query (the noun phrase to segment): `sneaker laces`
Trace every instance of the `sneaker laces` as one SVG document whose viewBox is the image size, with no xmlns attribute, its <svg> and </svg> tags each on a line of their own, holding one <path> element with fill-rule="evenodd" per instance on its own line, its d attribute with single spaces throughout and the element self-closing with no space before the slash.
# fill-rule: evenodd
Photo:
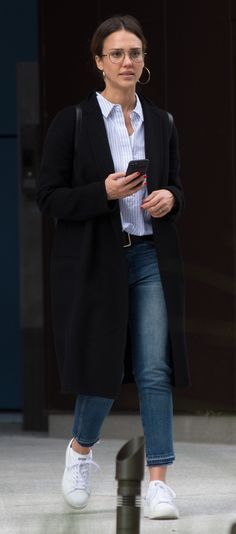
<svg viewBox="0 0 236 534">
<path fill-rule="evenodd" d="M 67 468 L 72 471 L 73 480 L 74 484 L 74 489 L 82 489 L 88 491 L 89 479 L 90 470 L 89 469 L 90 465 L 95 467 L 97 469 L 95 470 L 100 470 L 100 466 L 96 463 L 90 458 L 87 458 L 83 459 L 78 459 L 78 461 L 72 464 Z"/>
</svg>

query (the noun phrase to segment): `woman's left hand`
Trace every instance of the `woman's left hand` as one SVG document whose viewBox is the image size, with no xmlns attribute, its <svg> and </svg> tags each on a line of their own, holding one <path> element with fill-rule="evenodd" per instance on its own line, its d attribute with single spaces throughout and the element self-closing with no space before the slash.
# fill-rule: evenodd
<svg viewBox="0 0 236 534">
<path fill-rule="evenodd" d="M 153 218 L 154 217 L 159 218 L 164 216 L 171 211 L 174 206 L 175 202 L 175 198 L 173 194 L 168 190 L 164 189 L 159 189 L 161 190 L 154 191 L 144 199 L 142 205 L 141 203 L 141 208 L 147 210 Z"/>
</svg>

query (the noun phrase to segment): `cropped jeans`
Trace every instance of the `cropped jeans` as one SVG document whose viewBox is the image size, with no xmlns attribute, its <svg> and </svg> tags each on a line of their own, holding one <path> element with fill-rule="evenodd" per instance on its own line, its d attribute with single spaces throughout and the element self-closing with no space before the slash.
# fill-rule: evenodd
<svg viewBox="0 0 236 534">
<path fill-rule="evenodd" d="M 141 416 L 145 440 L 146 460 L 147 466 L 163 466 L 173 463 L 174 458 L 172 427 L 173 419 L 171 376 L 172 371 L 169 362 L 169 337 L 166 307 L 158 265 L 156 251 L 152 241 L 145 241 L 123 249 L 127 260 L 129 284 L 129 317 L 132 347 L 132 358 L 133 372 L 138 392 Z M 114 401 L 108 398 L 78 395 L 76 400 L 72 435 L 80 445 L 90 447 L 99 440 L 102 424 Z"/>
</svg>

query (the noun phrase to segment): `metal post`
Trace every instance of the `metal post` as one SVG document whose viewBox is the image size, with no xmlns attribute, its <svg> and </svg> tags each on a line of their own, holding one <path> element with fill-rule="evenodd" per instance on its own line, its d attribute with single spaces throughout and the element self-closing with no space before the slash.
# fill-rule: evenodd
<svg viewBox="0 0 236 534">
<path fill-rule="evenodd" d="M 117 515 L 116 534 L 139 534 L 140 530 L 140 517 L 141 495 L 141 482 L 144 476 L 144 437 L 136 437 L 129 441 L 122 447 L 117 455 L 116 462 L 116 480 L 118 480 L 117 501 Z"/>
</svg>

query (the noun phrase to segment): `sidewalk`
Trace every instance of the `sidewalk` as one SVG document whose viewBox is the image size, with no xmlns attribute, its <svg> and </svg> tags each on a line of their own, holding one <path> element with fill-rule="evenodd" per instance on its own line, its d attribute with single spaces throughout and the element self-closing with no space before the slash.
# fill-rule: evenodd
<svg viewBox="0 0 236 534">
<path fill-rule="evenodd" d="M 64 455 L 68 441 L 60 438 L 49 438 L 45 435 L 19 432 L 15 434 L 0 431 L 0 534 L 116 534 L 116 505 L 117 483 L 115 479 L 115 467 L 116 455 L 125 442 L 124 440 L 104 439 L 94 447 L 94 460 L 101 466 L 101 472 L 93 474 L 93 495 L 87 508 L 79 513 L 67 507 L 61 495 L 60 486 L 64 463 Z M 144 519 L 142 509 L 140 534 L 158 533 L 201 534 L 229 534 L 233 523 L 236 522 L 236 445 L 185 443 L 176 442 L 175 446 L 176 456 L 175 464 L 169 470 L 168 482 L 177 494 L 181 519 L 173 521 L 163 521 Z M 147 486 L 147 471 L 142 486 L 142 494 L 144 498 Z"/>
</svg>

